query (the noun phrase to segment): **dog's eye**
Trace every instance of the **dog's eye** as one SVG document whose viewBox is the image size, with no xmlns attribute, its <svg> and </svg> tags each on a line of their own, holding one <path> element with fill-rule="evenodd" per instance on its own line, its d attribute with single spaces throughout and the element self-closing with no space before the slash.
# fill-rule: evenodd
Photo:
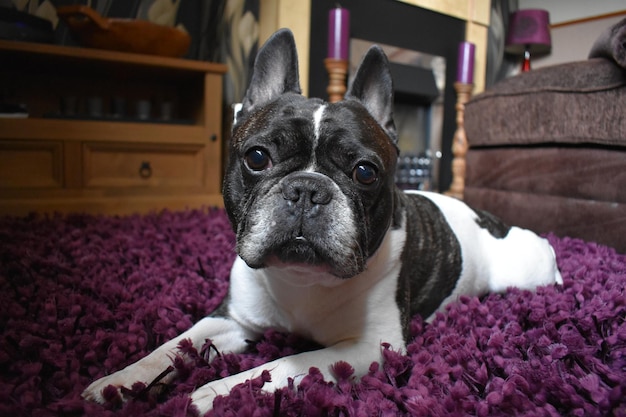
<svg viewBox="0 0 626 417">
<path fill-rule="evenodd" d="M 353 179 L 354 181 L 364 185 L 370 185 L 376 182 L 378 178 L 377 170 L 372 166 L 365 163 L 361 163 L 356 166 L 353 171 Z"/>
<path fill-rule="evenodd" d="M 267 169 L 271 167 L 271 160 L 268 154 L 263 150 L 258 148 L 254 148 L 247 152 L 245 156 L 245 161 L 248 168 L 254 171 L 261 171 Z"/>
</svg>

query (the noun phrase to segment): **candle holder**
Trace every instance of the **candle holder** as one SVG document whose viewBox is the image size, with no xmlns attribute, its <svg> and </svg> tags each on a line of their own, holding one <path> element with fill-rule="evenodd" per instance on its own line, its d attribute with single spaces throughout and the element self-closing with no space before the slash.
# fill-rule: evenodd
<svg viewBox="0 0 626 417">
<path fill-rule="evenodd" d="M 474 85 L 458 82 L 453 83 L 457 94 L 457 100 L 455 108 L 457 113 L 456 119 L 457 127 L 454 135 L 452 147 L 453 158 L 452 163 L 452 182 L 450 188 L 445 194 L 456 198 L 462 200 L 464 195 L 465 180 L 466 172 L 466 155 L 469 147 L 464 126 L 464 115 L 465 105 L 471 97 Z"/>
<path fill-rule="evenodd" d="M 331 58 L 326 58 L 324 61 L 329 77 L 329 83 L 326 91 L 327 91 L 330 103 L 334 103 L 342 100 L 346 92 L 346 81 L 348 70 L 348 62 L 347 60 Z"/>
</svg>

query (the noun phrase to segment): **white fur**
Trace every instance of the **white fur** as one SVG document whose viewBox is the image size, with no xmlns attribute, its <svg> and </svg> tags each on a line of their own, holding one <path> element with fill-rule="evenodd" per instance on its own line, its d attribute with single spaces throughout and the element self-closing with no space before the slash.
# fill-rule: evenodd
<svg viewBox="0 0 626 417">
<path fill-rule="evenodd" d="M 320 105 L 319 107 L 313 114 L 314 135 L 313 140 L 313 150 L 311 153 L 311 161 L 308 167 L 303 171 L 310 172 L 315 172 L 317 163 L 315 154 L 317 154 L 316 150 L 318 146 L 320 137 L 321 122 L 327 105 Z"/>
<path fill-rule="evenodd" d="M 501 239 L 494 238 L 488 231 L 476 223 L 478 216 L 471 208 L 461 201 L 438 193 L 415 191 L 407 191 L 427 198 L 437 205 L 455 234 L 461 246 L 463 264 L 461 276 L 454 291 L 442 304 L 443 306 L 457 299 L 460 294 L 476 295 L 488 292 L 501 292 L 510 287 L 516 287 L 524 289 L 533 289 L 540 285 L 545 285 L 555 283 L 562 284 L 562 278 L 556 266 L 554 252 L 547 240 L 526 229 L 512 227 L 507 236 Z"/>
<path fill-rule="evenodd" d="M 314 113 L 313 115 L 314 125 L 314 132 L 316 143 L 316 145 L 319 140 L 320 134 L 321 121 L 326 107 L 325 105 L 321 105 Z"/>
</svg>

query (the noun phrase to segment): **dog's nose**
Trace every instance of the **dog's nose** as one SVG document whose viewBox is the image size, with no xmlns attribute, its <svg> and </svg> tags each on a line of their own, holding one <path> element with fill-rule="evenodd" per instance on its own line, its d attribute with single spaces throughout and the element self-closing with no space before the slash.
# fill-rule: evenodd
<svg viewBox="0 0 626 417">
<path fill-rule="evenodd" d="M 333 182 L 327 177 L 318 173 L 303 172 L 290 175 L 283 180 L 282 187 L 282 194 L 284 199 L 299 204 L 326 205 L 332 200 L 332 192 Z"/>
</svg>

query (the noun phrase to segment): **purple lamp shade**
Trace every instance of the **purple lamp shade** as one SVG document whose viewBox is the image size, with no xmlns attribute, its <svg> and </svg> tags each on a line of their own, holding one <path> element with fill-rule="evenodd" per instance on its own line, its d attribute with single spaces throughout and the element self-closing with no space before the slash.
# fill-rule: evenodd
<svg viewBox="0 0 626 417">
<path fill-rule="evenodd" d="M 516 11 L 510 15 L 509 24 L 509 28 L 507 34 L 505 52 L 517 55 L 522 55 L 527 51 L 533 54 L 544 54 L 549 52 L 551 48 L 551 43 L 549 15 L 548 11 L 539 9 L 526 9 Z"/>
</svg>

